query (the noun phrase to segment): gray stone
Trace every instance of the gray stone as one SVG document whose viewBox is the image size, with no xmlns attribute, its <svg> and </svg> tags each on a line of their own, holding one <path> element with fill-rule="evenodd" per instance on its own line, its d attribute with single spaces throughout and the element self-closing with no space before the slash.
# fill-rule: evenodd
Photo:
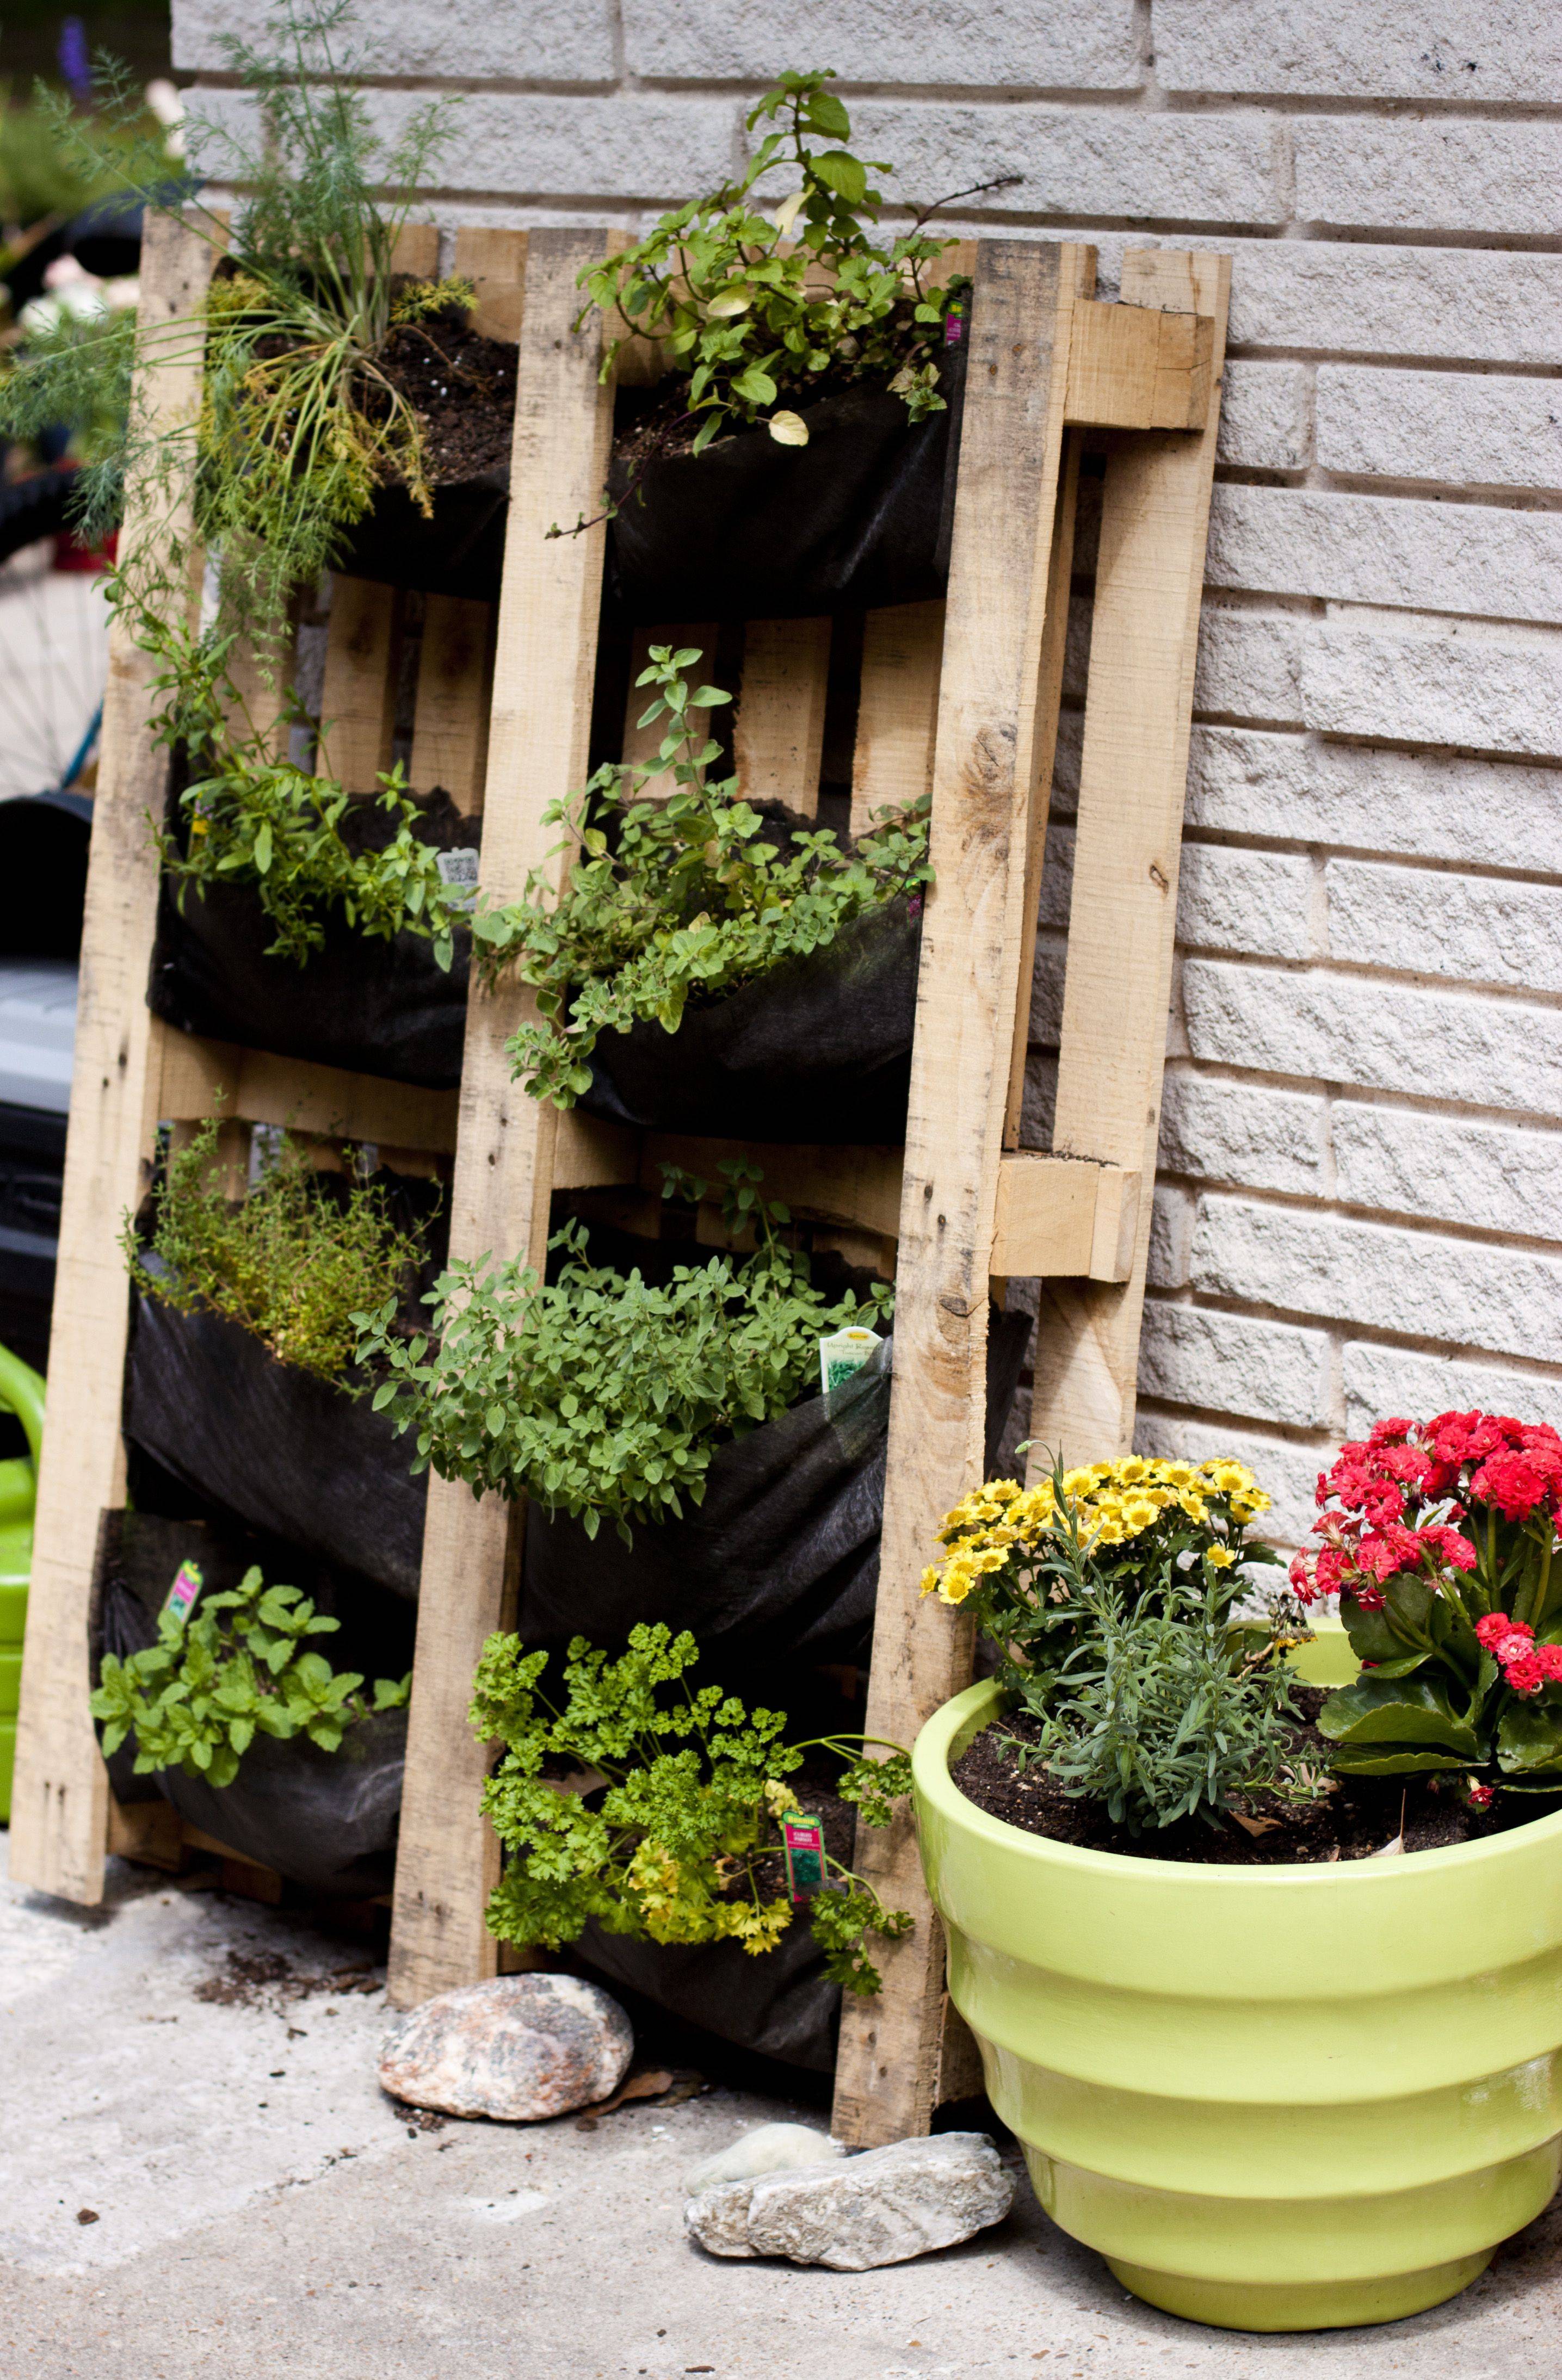
<svg viewBox="0 0 1562 2380">
<path fill-rule="evenodd" d="M 530 2122 L 561 2115 L 609 2096 L 622 2079 L 633 2053 L 633 2034 L 627 2016 L 607 1993 L 593 1984 L 563 1974 L 524 1973 L 451 1990 L 420 2005 L 388 2033 L 383 2046 L 378 2076 L 384 2091 L 412 2105 L 458 2116 Z"/>
<path fill-rule="evenodd" d="M 843 2271 L 860 2271 L 899 2262 L 957 2244 L 1006 2216 L 1013 2202 L 1014 2185 L 988 2136 L 979 2133 L 949 2133 L 931 2138 L 902 2141 L 829 2166 L 723 2183 L 692 2200 L 685 2209 L 685 2229 L 699 2244 L 721 2257 L 774 2256 Z"/>
<path fill-rule="evenodd" d="M 738 2137 L 726 2148 L 706 2157 L 687 2172 L 684 2184 L 687 2194 L 691 2198 L 719 2184 L 752 2180 L 768 2173 L 813 2166 L 845 2155 L 844 2144 L 805 2125 L 776 2121 L 755 2128 Z"/>
</svg>

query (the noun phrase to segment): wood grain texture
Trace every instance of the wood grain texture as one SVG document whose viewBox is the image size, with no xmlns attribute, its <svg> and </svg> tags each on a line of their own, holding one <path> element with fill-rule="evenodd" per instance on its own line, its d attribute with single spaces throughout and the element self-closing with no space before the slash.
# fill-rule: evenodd
<svg viewBox="0 0 1562 2380">
<path fill-rule="evenodd" d="M 828 617 L 750 622 L 746 636 L 741 686 L 734 727 L 734 755 L 739 793 L 746 801 L 776 801 L 807 817 L 817 816 L 823 753 L 831 630 Z"/>
<path fill-rule="evenodd" d="M 869 611 L 865 619 L 851 789 L 850 831 L 854 836 L 863 834 L 879 810 L 906 808 L 931 793 L 944 630 L 944 602 L 931 601 Z"/>
<path fill-rule="evenodd" d="M 1092 301 L 1079 310 L 1071 347 L 1067 418 L 1070 422 L 1132 430 L 1203 428 L 1208 411 L 1214 324 L 1195 311 L 1158 310 L 1132 301 L 1114 304 Z"/>
<path fill-rule="evenodd" d="M 363 1075 L 229 1044 L 207 1041 L 158 1026 L 155 1035 L 157 1075 L 154 1113 L 161 1120 L 195 1123 L 211 1114 L 220 1098 L 226 1114 L 245 1123 L 289 1126 L 299 1133 L 345 1141 L 375 1143 L 430 1153 L 449 1153 L 457 1147 L 458 1094 Z"/>
<path fill-rule="evenodd" d="M 483 885 L 499 901 L 517 897 L 532 868 L 564 868 L 555 828 L 543 826 L 543 809 L 584 782 L 605 529 L 549 540 L 549 524 L 593 513 L 606 469 L 613 391 L 599 385 L 600 331 L 594 322 L 576 333 L 577 272 L 604 253 L 604 234 L 568 229 L 533 232 L 529 241 L 504 574 L 496 649 L 483 838 Z M 506 1621 L 519 1560 L 521 1515 L 513 1505 L 434 1478 L 430 1485 L 391 1949 L 389 1994 L 399 2007 L 496 1972 L 496 1945 L 482 1923 L 485 1903 L 498 1875 L 498 1845 L 477 1806 L 489 1759 L 466 1723 L 472 1673 L 485 1638 Z M 556 1115 L 513 1083 L 504 1044 L 527 1013 L 527 993 L 508 988 L 488 996 L 475 987 L 469 1008 L 451 1216 L 453 1256 L 524 1256 L 540 1264 L 546 1235 Z"/>
<path fill-rule="evenodd" d="M 84 912 L 72 1089 L 17 1749 L 10 1854 L 14 1880 L 86 1904 L 102 1899 L 108 1784 L 89 1714 L 88 1617 L 100 1512 L 124 1500 L 120 1393 L 129 1307 L 118 1233 L 145 1190 L 155 1118 L 153 1021 L 144 998 L 154 931 L 158 859 L 146 820 L 165 808 L 168 756 L 148 730 L 156 665 L 117 621 L 111 630 L 102 747 Z M 213 267 L 212 249 L 174 219 L 151 213 L 142 239 L 140 318 L 146 336 L 132 407 L 154 435 L 190 425 L 190 464 L 201 378 L 185 325 L 201 304 Z M 188 532 L 188 513 L 174 489 L 158 497 L 132 481 L 123 538 L 130 552 L 138 541 Z M 158 359 L 160 332 L 174 350 Z"/>
<path fill-rule="evenodd" d="M 323 693 L 320 771 L 352 793 L 372 794 L 377 790 L 377 777 L 391 767 L 401 612 L 400 591 L 378 582 L 337 575 L 333 579 Z"/>
<path fill-rule="evenodd" d="M 909 1745 L 923 1720 L 970 1678 L 970 1631 L 920 1596 L 919 1584 L 944 1512 L 982 1471 L 989 1276 L 1026 878 L 1026 832 L 1037 765 L 1038 706 L 1061 457 L 1070 313 L 1092 277 L 1088 254 L 1039 243 L 983 241 L 978 249 L 934 766 L 932 843 L 934 880 L 925 913 L 902 1196 L 887 1477 L 867 1725 L 870 1732 Z M 860 1828 L 856 1864 L 889 1904 L 913 1913 L 914 1931 L 883 1953 L 884 1991 L 844 2010 L 833 2129 L 854 2145 L 885 2142 L 927 2130 L 938 2086 L 944 1952 L 909 1818 L 882 1832 Z"/>
<path fill-rule="evenodd" d="M 455 234 L 452 271 L 472 282 L 476 298 L 471 317 L 473 327 L 484 336 L 512 344 L 519 340 L 523 307 L 525 261 L 529 236 L 527 231 L 499 226 L 461 226 Z"/>
<path fill-rule="evenodd" d="M 488 740 L 488 716 L 494 613 L 488 601 L 432 593 L 425 598 L 423 630 L 419 662 L 409 776 L 411 786 L 421 794 L 442 786 L 463 814 L 477 817 L 482 810 Z"/>
<path fill-rule="evenodd" d="M 1039 1319 L 1032 1415 L 1033 1472 L 1059 1451 L 1069 1463 L 1105 1459 L 1132 1446 L 1138 1356 L 1158 1132 L 1202 570 L 1218 419 L 1215 400 L 1202 433 L 1157 433 L 1120 445 L 1107 461 L 1092 637 L 1061 1036 L 1055 1148 L 1138 1170 L 1143 1184 L 1130 1278 L 1118 1287 L 1070 1281 L 1045 1288 Z M 1230 263 L 1215 257 L 1129 252 L 1123 288 L 1146 304 L 1175 297 L 1211 321 L 1216 395 L 1224 351 Z"/>
<path fill-rule="evenodd" d="M 1053 1154 L 1007 1151 L 1000 1161 L 992 1261 L 993 1274 L 1004 1278 L 1077 1276 L 1117 1281 L 1129 1278 L 1138 1226 L 1140 1178 L 1136 1172 Z"/>
</svg>

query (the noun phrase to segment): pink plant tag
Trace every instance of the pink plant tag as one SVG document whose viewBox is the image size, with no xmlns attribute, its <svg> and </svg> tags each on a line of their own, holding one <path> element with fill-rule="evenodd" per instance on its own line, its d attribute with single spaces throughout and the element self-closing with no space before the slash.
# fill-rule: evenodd
<svg viewBox="0 0 1562 2380">
<path fill-rule="evenodd" d="M 802 1902 L 825 1888 L 824 1828 L 821 1821 L 794 1815 L 783 1820 L 783 1832 L 789 1894 L 794 1903 Z"/>
<path fill-rule="evenodd" d="M 198 1564 L 187 1560 L 180 1566 L 165 1599 L 164 1613 L 171 1612 L 182 1621 L 187 1619 L 203 1585 L 203 1574 Z"/>
</svg>

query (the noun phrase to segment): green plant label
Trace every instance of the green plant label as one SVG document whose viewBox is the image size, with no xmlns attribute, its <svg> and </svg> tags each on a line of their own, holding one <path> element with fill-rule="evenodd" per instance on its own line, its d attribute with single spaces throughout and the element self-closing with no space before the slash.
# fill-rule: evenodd
<svg viewBox="0 0 1562 2380">
<path fill-rule="evenodd" d="M 879 1333 L 860 1326 L 851 1326 L 820 1340 L 819 1346 L 822 1392 L 827 1397 L 864 1365 L 881 1342 Z"/>
<path fill-rule="evenodd" d="M 203 1573 L 199 1565 L 187 1559 L 180 1566 L 165 1599 L 163 1612 L 170 1612 L 186 1621 L 203 1585 Z"/>
<path fill-rule="evenodd" d="M 824 1832 L 821 1821 L 792 1815 L 782 1822 L 789 1896 L 794 1903 L 800 1903 L 824 1889 L 825 1881 Z"/>
</svg>

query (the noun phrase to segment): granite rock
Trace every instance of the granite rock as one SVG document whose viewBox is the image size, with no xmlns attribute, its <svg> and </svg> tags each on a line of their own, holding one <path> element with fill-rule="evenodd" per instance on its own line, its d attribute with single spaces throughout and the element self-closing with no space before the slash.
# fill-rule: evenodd
<svg viewBox="0 0 1562 2380">
<path fill-rule="evenodd" d="M 685 2176 L 685 2192 L 691 2198 L 719 2184 L 753 2180 L 769 2173 L 814 2166 L 843 2155 L 843 2144 L 805 2125 L 776 2121 L 755 2128 L 691 2168 Z"/>
<path fill-rule="evenodd" d="M 575 2110 L 611 2095 L 627 2070 L 633 2050 L 633 2033 L 625 2012 L 601 1986 L 564 1974 L 528 1973 L 455 1989 L 423 2002 L 389 2031 L 383 2046 L 378 2078 L 386 2093 L 411 2105 L 461 2117 L 485 2117 L 512 2121 L 541 2120 Z"/>
<path fill-rule="evenodd" d="M 708 2188 L 685 2207 L 685 2231 L 709 2252 L 726 2257 L 775 2256 L 838 2270 L 861 2270 L 899 2262 L 958 2243 L 1007 2216 L 1015 2189 L 989 2137 L 980 2133 L 949 2133 L 900 2142 L 858 2155 L 794 2171 L 736 2179 Z"/>
</svg>

